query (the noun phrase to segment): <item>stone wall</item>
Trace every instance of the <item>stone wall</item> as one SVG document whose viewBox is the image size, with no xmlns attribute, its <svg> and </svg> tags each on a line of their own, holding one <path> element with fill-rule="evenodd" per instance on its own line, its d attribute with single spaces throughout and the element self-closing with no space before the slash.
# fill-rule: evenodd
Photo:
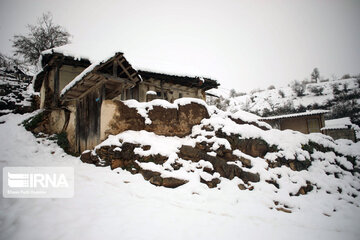
<svg viewBox="0 0 360 240">
<path fill-rule="evenodd" d="M 334 140 L 341 139 L 348 139 L 353 141 L 356 142 L 356 138 L 355 131 L 352 129 L 348 129 L 342 128 L 344 129 L 328 129 L 323 131 L 324 134 L 331 136 Z"/>
<path fill-rule="evenodd" d="M 159 106 L 153 106 L 153 109 L 148 111 L 148 116 L 151 121 L 151 124 L 145 124 L 145 118 L 139 114 L 136 108 L 131 108 L 122 102 L 115 100 L 105 100 L 102 105 L 101 114 L 101 140 L 105 140 L 109 134 L 115 135 L 127 130 L 135 130 L 137 131 L 144 130 L 158 134 L 158 135 L 183 137 L 191 133 L 192 127 L 195 125 L 200 124 L 201 120 L 210 117 L 206 107 L 200 104 L 192 102 L 192 103 L 184 105 L 179 105 L 178 109 L 174 108 L 166 108 Z"/>
</svg>

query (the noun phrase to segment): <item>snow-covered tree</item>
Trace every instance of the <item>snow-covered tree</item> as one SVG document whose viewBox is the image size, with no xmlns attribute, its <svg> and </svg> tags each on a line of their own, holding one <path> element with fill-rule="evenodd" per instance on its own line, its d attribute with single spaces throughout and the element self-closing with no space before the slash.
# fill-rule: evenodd
<svg viewBox="0 0 360 240">
<path fill-rule="evenodd" d="M 70 34 L 61 26 L 53 23 L 53 19 L 52 14 L 49 12 L 43 14 L 41 18 L 38 19 L 37 25 L 27 25 L 29 32 L 27 35 L 14 35 L 13 39 L 11 40 L 15 49 L 15 55 L 19 55 L 25 59 L 28 63 L 35 64 L 39 57 L 41 52 L 47 49 L 67 44 L 69 41 Z"/>
<path fill-rule="evenodd" d="M 313 72 L 311 74 L 311 78 L 314 82 L 318 82 L 319 78 L 320 78 L 320 74 L 318 68 L 314 68 Z"/>
<path fill-rule="evenodd" d="M 296 93 L 296 95 L 300 97 L 300 96 L 304 96 L 305 89 L 305 85 L 296 80 L 292 82 L 291 85 L 292 90 Z"/>
</svg>

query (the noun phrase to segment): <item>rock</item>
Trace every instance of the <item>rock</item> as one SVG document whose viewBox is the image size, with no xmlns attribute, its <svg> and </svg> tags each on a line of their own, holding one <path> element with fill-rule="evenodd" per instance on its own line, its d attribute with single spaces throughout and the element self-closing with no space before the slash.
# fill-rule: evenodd
<svg viewBox="0 0 360 240">
<path fill-rule="evenodd" d="M 149 170 L 145 170 L 144 169 L 140 170 L 140 172 L 143 176 L 145 180 L 149 180 L 153 177 L 156 176 L 160 176 L 160 173 Z"/>
<path fill-rule="evenodd" d="M 242 173 L 238 177 L 242 179 L 245 183 L 252 182 L 259 182 L 260 180 L 260 176 L 259 174 L 249 173 L 251 172 L 242 171 Z"/>
<path fill-rule="evenodd" d="M 258 123 L 254 121 L 246 122 L 241 119 L 232 117 L 230 115 L 230 119 L 236 123 L 240 125 L 247 124 L 255 126 L 263 130 L 269 130 L 272 128 L 268 127 L 259 125 Z"/>
<path fill-rule="evenodd" d="M 163 182 L 162 183 L 162 178 L 159 176 L 155 175 L 153 176 L 149 179 L 150 183 L 157 186 L 161 186 Z"/>
<path fill-rule="evenodd" d="M 158 164 L 162 165 L 168 158 L 168 157 L 163 156 L 159 154 L 155 154 L 157 155 L 152 155 L 139 157 L 139 161 L 142 162 L 155 162 L 153 163 Z"/>
<path fill-rule="evenodd" d="M 175 188 L 185 184 L 189 181 L 170 177 L 168 178 L 163 178 L 162 182 L 162 186 L 170 188 Z"/>
<path fill-rule="evenodd" d="M 268 180 L 265 180 L 266 182 L 273 185 L 278 189 L 280 188 L 280 187 L 276 180 L 272 179 Z"/>
<path fill-rule="evenodd" d="M 289 165 L 290 169 L 294 171 L 296 171 L 295 162 L 290 162 Z"/>
<path fill-rule="evenodd" d="M 217 185 L 222 181 L 218 178 L 214 178 L 210 181 L 207 181 L 200 177 L 200 182 L 206 184 L 209 188 L 213 188 L 217 187 Z"/>
<path fill-rule="evenodd" d="M 201 151 L 190 146 L 184 145 L 180 148 L 179 157 L 180 157 L 184 159 L 189 160 L 196 162 L 200 160 L 201 158 Z"/>
<path fill-rule="evenodd" d="M 313 186 L 311 182 L 307 181 L 306 182 L 307 185 L 306 186 L 302 186 L 296 194 L 295 196 L 304 195 L 313 190 Z"/>
<path fill-rule="evenodd" d="M 116 160 L 112 160 L 111 164 L 111 168 L 112 170 L 120 167 L 121 168 L 125 167 L 124 166 L 124 162 L 119 159 L 114 159 Z"/>
<path fill-rule="evenodd" d="M 179 170 L 183 165 L 182 164 L 178 162 L 175 162 L 171 164 L 171 167 L 175 170 Z"/>
<path fill-rule="evenodd" d="M 266 154 L 267 153 L 272 151 L 272 150 L 269 146 L 264 140 L 259 138 L 255 139 L 249 138 L 251 139 L 242 139 L 241 136 L 233 134 L 229 135 L 226 134 L 220 131 L 217 131 L 216 134 L 217 137 L 224 138 L 229 141 L 230 144 L 232 149 L 233 150 L 237 149 L 244 153 L 253 157 L 259 157 L 263 158 Z"/>
<path fill-rule="evenodd" d="M 250 160 L 243 157 L 241 157 L 240 156 L 239 161 L 242 162 L 243 166 L 247 168 L 251 168 L 252 166 L 251 161 Z"/>
<path fill-rule="evenodd" d="M 288 209 L 281 207 L 276 208 L 277 211 L 281 211 L 287 213 L 292 213 L 292 211 Z"/>
<path fill-rule="evenodd" d="M 257 182 L 260 180 L 260 175 L 244 171 L 239 167 L 235 165 L 226 163 L 228 162 L 224 159 L 219 157 L 215 157 L 211 156 L 204 152 L 198 149 L 183 145 L 180 149 L 179 157 L 196 162 L 202 159 L 211 163 L 214 169 L 214 171 L 219 173 L 223 177 L 227 178 L 231 180 L 236 176 L 242 179 L 246 184 L 248 181 Z"/>
<path fill-rule="evenodd" d="M 93 162 L 91 156 L 91 151 L 86 151 L 82 153 L 80 157 L 80 160 L 85 163 L 93 164 Z"/>
<path fill-rule="evenodd" d="M 145 151 L 147 151 L 151 149 L 151 146 L 149 145 L 144 145 L 146 146 L 141 146 L 141 148 Z"/>
<path fill-rule="evenodd" d="M 311 161 L 309 160 L 300 161 L 298 160 L 288 160 L 284 158 L 278 158 L 274 161 L 267 161 L 269 167 L 272 168 L 284 166 L 286 166 L 290 168 L 294 171 L 298 171 L 307 170 L 311 165 Z"/>
<path fill-rule="evenodd" d="M 238 186 L 240 190 L 246 190 L 247 189 L 244 184 L 239 184 Z"/>
</svg>

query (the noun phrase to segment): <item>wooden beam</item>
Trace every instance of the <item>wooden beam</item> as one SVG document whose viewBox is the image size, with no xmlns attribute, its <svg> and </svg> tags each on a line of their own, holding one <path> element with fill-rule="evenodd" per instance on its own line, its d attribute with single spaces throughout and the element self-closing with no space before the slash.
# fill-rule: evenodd
<svg viewBox="0 0 360 240">
<path fill-rule="evenodd" d="M 132 68 L 131 64 L 129 67 L 125 68 L 127 70 L 128 70 Z M 124 73 L 126 72 L 123 70 L 119 75 L 123 74 Z"/>
<path fill-rule="evenodd" d="M 105 82 L 105 80 L 101 80 L 103 81 L 100 81 L 96 84 L 90 88 L 88 89 L 79 96 L 78 95 L 77 99 L 80 99 L 85 96 L 90 92 L 94 90 L 99 87 L 99 86 Z"/>
<path fill-rule="evenodd" d="M 105 73 L 95 72 L 97 73 L 93 73 L 100 76 L 106 79 L 107 82 L 120 83 L 131 83 L 132 85 L 135 83 L 125 78 L 115 77 L 109 74 Z"/>
<path fill-rule="evenodd" d="M 118 67 L 117 61 L 113 61 L 113 76 L 116 77 L 117 77 L 117 73 Z"/>
<path fill-rule="evenodd" d="M 136 82 L 131 75 L 127 70 L 128 69 L 123 66 L 121 61 L 118 61 L 118 63 L 123 70 L 130 79 L 131 80 L 135 82 Z"/>
</svg>

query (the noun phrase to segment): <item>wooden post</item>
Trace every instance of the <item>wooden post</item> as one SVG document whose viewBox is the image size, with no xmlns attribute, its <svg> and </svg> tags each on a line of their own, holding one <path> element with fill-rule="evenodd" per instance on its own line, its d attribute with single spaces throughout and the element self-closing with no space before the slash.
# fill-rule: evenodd
<svg viewBox="0 0 360 240">
<path fill-rule="evenodd" d="M 117 61 L 113 61 L 113 76 L 116 77 L 117 77 L 118 62 Z"/>
<path fill-rule="evenodd" d="M 58 63 L 55 68 L 54 81 L 54 93 L 53 104 L 56 108 L 59 104 L 59 68 L 60 68 Z"/>
</svg>

